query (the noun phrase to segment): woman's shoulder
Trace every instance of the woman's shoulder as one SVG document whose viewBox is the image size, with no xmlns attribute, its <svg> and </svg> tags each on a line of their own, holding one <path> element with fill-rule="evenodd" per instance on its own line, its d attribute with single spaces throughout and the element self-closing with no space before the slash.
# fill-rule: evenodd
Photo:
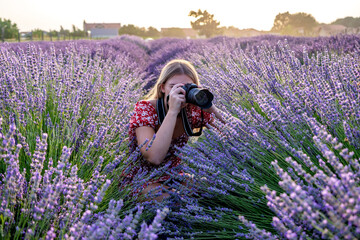
<svg viewBox="0 0 360 240">
<path fill-rule="evenodd" d="M 156 100 L 152 100 L 153 99 L 149 100 L 141 100 L 136 103 L 135 108 L 135 109 L 140 110 L 152 110 L 156 111 Z"/>
<path fill-rule="evenodd" d="M 134 129 L 141 126 L 150 126 L 154 128 L 157 122 L 157 115 L 156 110 L 151 101 L 147 100 L 139 100 L 135 105 L 134 111 L 132 115 L 131 114 L 130 125 L 130 129 Z"/>
</svg>

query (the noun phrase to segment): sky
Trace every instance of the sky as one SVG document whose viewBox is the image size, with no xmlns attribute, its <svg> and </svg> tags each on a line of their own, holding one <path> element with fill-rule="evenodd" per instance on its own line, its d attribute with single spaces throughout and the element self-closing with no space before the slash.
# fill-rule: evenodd
<svg viewBox="0 0 360 240">
<path fill-rule="evenodd" d="M 354 17 L 360 17 L 360 0 L 247 0 L 182 0 L 176 1 L 164 0 L 63 0 L 0 0 L 0 19 L 10 19 L 12 23 L 16 23 L 20 31 L 30 31 L 35 29 L 50 30 L 60 30 L 60 26 L 71 31 L 73 25 L 83 30 L 83 20 L 89 23 L 121 23 L 122 25 L 133 24 L 137 26 L 147 28 L 151 26 L 158 29 L 172 27 L 191 28 L 190 22 L 196 19 L 188 16 L 190 11 L 205 10 L 214 15 L 214 19 L 220 22 L 220 26 L 233 26 L 241 29 L 252 28 L 266 31 L 270 30 L 277 14 L 289 11 L 292 14 L 300 12 L 311 14 L 320 23 L 331 23 L 337 19 L 349 16 Z"/>
</svg>

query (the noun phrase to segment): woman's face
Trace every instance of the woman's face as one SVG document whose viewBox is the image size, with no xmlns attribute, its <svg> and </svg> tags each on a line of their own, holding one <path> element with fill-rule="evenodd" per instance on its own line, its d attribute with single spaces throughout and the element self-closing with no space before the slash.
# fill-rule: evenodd
<svg viewBox="0 0 360 240">
<path fill-rule="evenodd" d="M 164 85 L 163 83 L 161 86 L 161 90 L 164 94 L 165 97 L 168 96 L 172 88 L 175 84 L 183 84 L 180 86 L 182 86 L 188 83 L 194 83 L 192 79 L 186 75 L 184 74 L 181 75 L 176 75 L 167 80 Z"/>
<path fill-rule="evenodd" d="M 181 84 L 181 86 L 182 86 L 188 83 L 194 83 L 194 82 L 191 78 L 184 74 L 180 74 L 182 75 L 176 75 L 167 80 L 168 81 L 164 82 L 166 83 L 161 85 L 161 92 L 163 92 L 165 97 L 166 98 L 169 94 L 171 90 L 175 84 Z M 184 104 L 183 108 L 185 106 Z"/>
</svg>

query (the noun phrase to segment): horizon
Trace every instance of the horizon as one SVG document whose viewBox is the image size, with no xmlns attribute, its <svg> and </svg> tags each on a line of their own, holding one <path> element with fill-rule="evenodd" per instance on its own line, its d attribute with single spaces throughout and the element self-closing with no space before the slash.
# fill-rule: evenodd
<svg viewBox="0 0 360 240">
<path fill-rule="evenodd" d="M 205 10 L 214 15 L 214 19 L 220 22 L 219 27 L 228 27 L 232 26 L 241 29 L 248 29 L 252 28 L 261 31 L 269 31 L 277 14 L 287 12 L 292 14 L 300 12 L 310 14 L 320 23 L 329 24 L 339 18 L 352 17 L 360 17 L 360 1 L 350 0 L 343 0 L 340 5 L 338 1 L 326 1 L 322 0 L 318 1 L 305 0 L 300 3 L 283 0 L 278 0 L 270 2 L 262 0 L 255 0 L 250 3 L 243 4 L 241 1 L 231 0 L 223 0 L 221 6 L 218 2 L 201 0 L 195 1 L 183 0 L 181 5 L 177 5 L 176 10 L 164 0 L 156 0 L 151 2 L 143 0 L 128 2 L 105 0 L 100 4 L 95 0 L 86 1 L 82 0 L 78 1 L 73 1 L 65 0 L 61 2 L 51 2 L 43 0 L 35 0 L 30 2 L 25 0 L 0 0 L 0 18 L 5 19 L 9 19 L 12 23 L 16 23 L 19 30 L 23 32 L 38 29 L 46 31 L 51 30 L 59 30 L 61 25 L 64 29 L 72 29 L 72 25 L 83 30 L 83 21 L 90 23 L 119 23 L 123 26 L 124 25 L 132 24 L 139 27 L 143 27 L 147 28 L 151 26 L 157 29 L 174 27 L 185 28 L 191 28 L 190 22 L 195 20 L 195 18 L 187 16 L 191 10 L 197 11 L 198 9 Z"/>
</svg>

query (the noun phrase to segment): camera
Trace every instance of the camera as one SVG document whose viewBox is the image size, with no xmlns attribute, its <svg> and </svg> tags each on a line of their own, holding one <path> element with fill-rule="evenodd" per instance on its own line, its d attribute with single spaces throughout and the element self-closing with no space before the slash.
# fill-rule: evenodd
<svg viewBox="0 0 360 240">
<path fill-rule="evenodd" d="M 188 83 L 181 87 L 186 91 L 186 101 L 187 103 L 191 103 L 200 107 L 203 109 L 207 109 L 211 107 L 212 105 L 212 101 L 214 97 L 212 93 L 208 90 L 203 88 L 199 88 L 196 84 L 192 83 Z"/>
</svg>

